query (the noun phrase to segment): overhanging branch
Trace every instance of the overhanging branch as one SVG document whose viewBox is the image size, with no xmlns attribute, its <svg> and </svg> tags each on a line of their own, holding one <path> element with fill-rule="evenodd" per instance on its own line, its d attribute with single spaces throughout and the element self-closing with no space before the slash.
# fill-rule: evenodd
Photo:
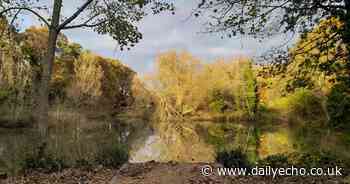
<svg viewBox="0 0 350 184">
<path fill-rule="evenodd" d="M 74 14 L 63 22 L 58 28 L 58 30 L 65 28 L 65 27 L 81 14 L 94 0 L 88 0 L 79 8 L 78 9 Z"/>
<path fill-rule="evenodd" d="M 69 26 L 66 26 L 60 29 L 65 30 L 70 29 L 81 28 L 85 28 L 83 27 L 87 28 L 91 28 L 96 27 L 105 23 L 106 22 L 108 21 L 106 20 L 93 24 L 90 24 L 86 23 Z"/>
<path fill-rule="evenodd" d="M 33 14 L 37 17 L 43 22 L 47 25 L 46 26 L 50 27 L 50 25 L 48 21 L 42 16 L 37 12 L 29 8 L 25 7 L 12 7 L 8 8 L 0 12 L 0 16 L 2 16 L 8 12 L 9 12 L 13 10 L 17 10 L 19 11 L 24 10 L 29 12 Z"/>
</svg>

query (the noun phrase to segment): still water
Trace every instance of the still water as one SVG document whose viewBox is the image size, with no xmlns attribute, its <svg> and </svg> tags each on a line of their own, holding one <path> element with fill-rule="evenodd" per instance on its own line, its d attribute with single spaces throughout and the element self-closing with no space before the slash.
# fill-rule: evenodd
<svg viewBox="0 0 350 184">
<path fill-rule="evenodd" d="M 188 123 L 189 126 L 178 126 L 177 124 L 163 123 L 158 123 L 156 127 L 153 123 L 147 122 L 140 120 L 134 120 L 122 121 L 118 120 L 110 121 L 102 121 L 93 120 L 83 123 L 57 123 L 49 127 L 49 135 L 47 139 L 47 151 L 56 157 L 62 159 L 71 164 L 78 160 L 94 160 L 98 151 L 119 144 L 127 145 L 129 152 L 129 162 L 144 162 L 153 160 L 163 162 L 173 160 L 187 162 L 210 162 L 214 160 L 214 150 L 213 146 L 205 142 L 204 135 L 197 131 L 196 132 L 195 123 Z M 37 149 L 38 145 L 42 140 L 40 140 L 37 131 L 33 128 L 26 128 L 8 129 L 0 128 L 0 171 L 7 171 L 16 172 L 20 165 L 29 153 L 33 153 Z"/>
<path fill-rule="evenodd" d="M 77 121 L 73 123 L 57 123 L 49 127 L 49 135 L 46 141 L 48 153 L 57 157 L 72 165 L 77 161 L 81 160 L 88 161 L 94 161 L 98 152 L 116 145 L 126 145 L 129 153 L 129 162 L 144 162 L 152 160 L 162 162 L 172 161 L 187 162 L 213 162 L 219 145 L 229 146 L 229 148 L 243 148 L 253 158 L 258 155 L 262 156 L 281 152 L 293 152 L 294 150 L 289 133 L 285 128 L 283 131 L 271 132 L 260 135 L 244 123 L 230 122 L 225 123 L 215 122 L 150 122 L 135 119 L 137 120 L 116 120 L 110 121 L 92 120 L 81 122 Z M 37 148 L 40 142 L 38 134 L 34 128 L 8 129 L 0 128 L 0 172 L 5 171 L 16 172 L 28 153 L 33 153 Z M 281 145 L 276 147 L 272 145 Z"/>
</svg>

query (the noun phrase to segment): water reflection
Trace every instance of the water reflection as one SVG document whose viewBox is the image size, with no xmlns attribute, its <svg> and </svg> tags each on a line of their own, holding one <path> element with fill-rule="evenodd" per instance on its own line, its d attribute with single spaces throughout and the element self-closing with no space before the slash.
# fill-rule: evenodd
<svg viewBox="0 0 350 184">
<path fill-rule="evenodd" d="M 153 160 L 163 162 L 171 161 L 188 162 L 214 162 L 216 146 L 212 142 L 208 141 L 208 137 L 215 141 L 223 139 L 222 144 L 227 144 L 228 142 L 237 143 L 234 139 L 239 140 L 247 140 L 244 136 L 246 133 L 245 129 L 237 128 L 243 126 L 231 126 L 235 129 L 228 129 L 227 126 L 223 126 L 222 135 L 219 135 L 221 130 L 217 131 L 215 127 L 223 123 L 203 122 L 174 122 L 154 123 L 137 120 L 127 119 L 129 120 L 121 120 L 105 121 L 91 120 L 82 122 L 66 123 L 59 123 L 50 126 L 49 130 L 48 145 L 47 150 L 58 158 L 62 158 L 67 162 L 71 164 L 79 160 L 93 161 L 100 150 L 102 150 L 117 144 L 123 144 L 129 147 L 130 162 L 144 162 Z M 24 159 L 28 152 L 33 152 L 40 142 L 38 134 L 35 129 L 25 128 L 21 129 L 0 129 L 0 169 L 15 170 L 20 164 L 19 162 Z M 216 137 L 209 135 L 213 131 Z"/>
<path fill-rule="evenodd" d="M 122 120 L 100 120 L 76 121 L 68 123 L 57 123 L 50 126 L 47 141 L 47 151 L 56 157 L 62 159 L 72 165 L 79 160 L 84 160 L 93 162 L 100 151 L 110 148 L 118 144 L 126 145 L 129 149 L 129 162 L 144 162 L 153 160 L 161 162 L 173 161 L 186 162 L 210 162 L 214 161 L 216 151 L 222 149 L 243 149 L 252 161 L 273 154 L 294 152 L 298 151 L 297 144 L 293 131 L 298 129 L 285 126 L 278 128 L 265 130 L 260 127 L 241 122 L 165 122 L 161 123 L 157 122 L 148 122 L 143 120 L 133 119 L 126 119 Z M 4 171 L 7 172 L 16 173 L 26 156 L 33 153 L 38 148 L 38 144 L 43 141 L 39 139 L 38 132 L 32 128 L 24 128 L 10 129 L 0 128 L 0 173 Z M 305 142 L 305 135 L 299 137 L 303 138 L 302 142 Z M 312 144 L 315 146 L 320 146 L 320 144 Z M 344 147 L 345 152 L 349 147 Z M 309 135 L 310 139 L 314 137 Z"/>
<path fill-rule="evenodd" d="M 73 165 L 76 161 L 83 160 L 93 162 L 100 151 L 117 144 L 122 144 L 126 145 L 131 144 L 136 137 L 144 136 L 144 131 L 148 129 L 147 123 L 142 121 L 134 120 L 132 122 L 110 121 L 104 121 L 92 120 L 87 122 L 59 123 L 50 125 L 49 130 L 49 135 L 45 141 L 47 142 L 47 146 L 46 150 L 50 155 L 63 160 L 70 165 Z M 37 149 L 42 140 L 39 139 L 39 135 L 36 129 L 31 128 L 13 129 L 8 129 L 0 128 L 0 172 L 5 171 L 14 173 L 17 172 L 24 159 L 29 155 L 33 154 Z"/>
<path fill-rule="evenodd" d="M 214 161 L 214 157 L 215 153 L 214 147 L 205 142 L 204 135 L 200 132 L 196 131 L 195 127 L 200 122 L 195 122 L 181 123 L 181 125 L 177 123 L 170 122 L 166 122 L 157 124 L 154 131 L 148 136 L 144 138 L 141 138 L 132 145 L 130 153 L 130 162 L 142 162 L 149 161 L 153 160 L 163 162 L 171 161 L 190 162 L 210 162 Z"/>
</svg>

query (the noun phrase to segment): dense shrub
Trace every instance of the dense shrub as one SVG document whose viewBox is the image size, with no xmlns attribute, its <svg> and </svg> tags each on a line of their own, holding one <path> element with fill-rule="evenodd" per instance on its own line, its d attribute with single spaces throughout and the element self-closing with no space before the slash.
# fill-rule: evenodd
<svg viewBox="0 0 350 184">
<path fill-rule="evenodd" d="M 222 151 L 217 153 L 216 160 L 218 162 L 224 165 L 224 167 L 239 168 L 250 168 L 250 165 L 247 157 L 246 154 L 243 153 L 241 149 L 237 149 L 235 150 L 229 150 Z"/>
<path fill-rule="evenodd" d="M 10 91 L 2 89 L 0 89 L 0 104 L 1 104 L 6 100 L 7 100 L 10 95 Z"/>
<path fill-rule="evenodd" d="M 321 114 L 321 116 L 325 113 L 323 108 L 322 102 L 322 98 L 317 96 L 311 91 L 303 88 L 298 88 L 295 92 L 291 97 L 291 99 L 289 99 L 289 104 L 293 114 L 299 115 L 303 117 L 315 118 L 319 118 Z"/>
<path fill-rule="evenodd" d="M 57 158 L 53 155 L 46 152 L 47 145 L 45 143 L 40 146 L 32 153 L 27 155 L 22 164 L 22 169 L 27 170 L 33 169 L 36 170 L 41 170 L 45 172 L 54 172 L 59 171 L 66 167 L 66 165 L 63 160 L 64 159 L 58 158 Z"/>
<path fill-rule="evenodd" d="M 281 154 L 277 154 L 275 155 L 271 155 L 259 161 L 259 165 L 262 166 L 271 166 L 273 168 L 284 168 L 289 166 L 290 165 L 288 160 L 288 156 Z"/>
<path fill-rule="evenodd" d="M 104 149 L 99 152 L 96 158 L 96 162 L 106 167 L 110 167 L 115 168 L 119 167 L 123 164 L 128 161 L 129 156 L 128 153 L 127 148 L 125 145 L 115 144 L 116 145 L 112 145 L 109 147 Z"/>
<path fill-rule="evenodd" d="M 327 152 L 312 152 L 314 153 L 297 154 L 293 156 L 292 155 L 290 156 L 292 163 L 293 163 L 299 167 L 310 168 L 318 167 L 323 168 L 327 168 L 339 166 L 337 167 L 346 167 L 346 163 L 345 161 L 338 158 L 338 157 L 331 153 Z"/>
<path fill-rule="evenodd" d="M 215 112 L 220 112 L 220 113 L 224 112 L 228 110 L 233 110 L 234 101 L 234 97 L 231 91 L 231 94 L 230 91 L 226 90 L 214 89 L 208 94 L 209 96 L 209 107 L 210 111 Z"/>
<path fill-rule="evenodd" d="M 330 125 L 335 128 L 341 128 L 348 127 L 349 129 L 350 115 L 350 97 L 349 93 L 346 93 L 347 89 L 345 85 L 335 85 L 332 89 L 327 101 L 327 108 L 330 118 Z"/>
<path fill-rule="evenodd" d="M 293 166 L 299 168 L 304 168 L 308 169 L 315 168 L 325 168 L 323 169 L 332 168 L 336 168 L 334 167 L 342 168 L 342 174 L 346 175 L 347 174 L 348 174 L 349 163 L 346 161 L 338 158 L 338 157 L 331 153 L 327 152 L 309 152 L 307 153 L 302 153 L 282 154 L 278 154 L 269 156 L 263 159 L 258 162 L 259 167 L 263 167 L 270 166 L 273 168 L 284 168 Z"/>
<path fill-rule="evenodd" d="M 90 160 L 82 158 L 83 159 L 76 160 L 75 163 L 75 167 L 80 168 L 86 168 L 88 169 L 93 168 L 94 165 L 93 160 Z"/>
</svg>

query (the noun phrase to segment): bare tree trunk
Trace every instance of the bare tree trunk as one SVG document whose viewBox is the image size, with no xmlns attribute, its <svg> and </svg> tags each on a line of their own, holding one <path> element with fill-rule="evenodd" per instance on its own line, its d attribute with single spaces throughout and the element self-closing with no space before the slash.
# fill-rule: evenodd
<svg viewBox="0 0 350 184">
<path fill-rule="evenodd" d="M 41 63 L 42 67 L 42 74 L 39 88 L 38 107 L 37 121 L 39 130 L 42 137 L 47 135 L 49 116 L 48 118 L 49 106 L 49 86 L 55 57 L 56 43 L 58 36 L 59 32 L 58 28 L 61 10 L 62 4 L 62 0 L 54 0 L 54 7 L 52 17 L 52 22 L 49 28 L 49 36 L 47 46 L 47 51 Z"/>
</svg>

